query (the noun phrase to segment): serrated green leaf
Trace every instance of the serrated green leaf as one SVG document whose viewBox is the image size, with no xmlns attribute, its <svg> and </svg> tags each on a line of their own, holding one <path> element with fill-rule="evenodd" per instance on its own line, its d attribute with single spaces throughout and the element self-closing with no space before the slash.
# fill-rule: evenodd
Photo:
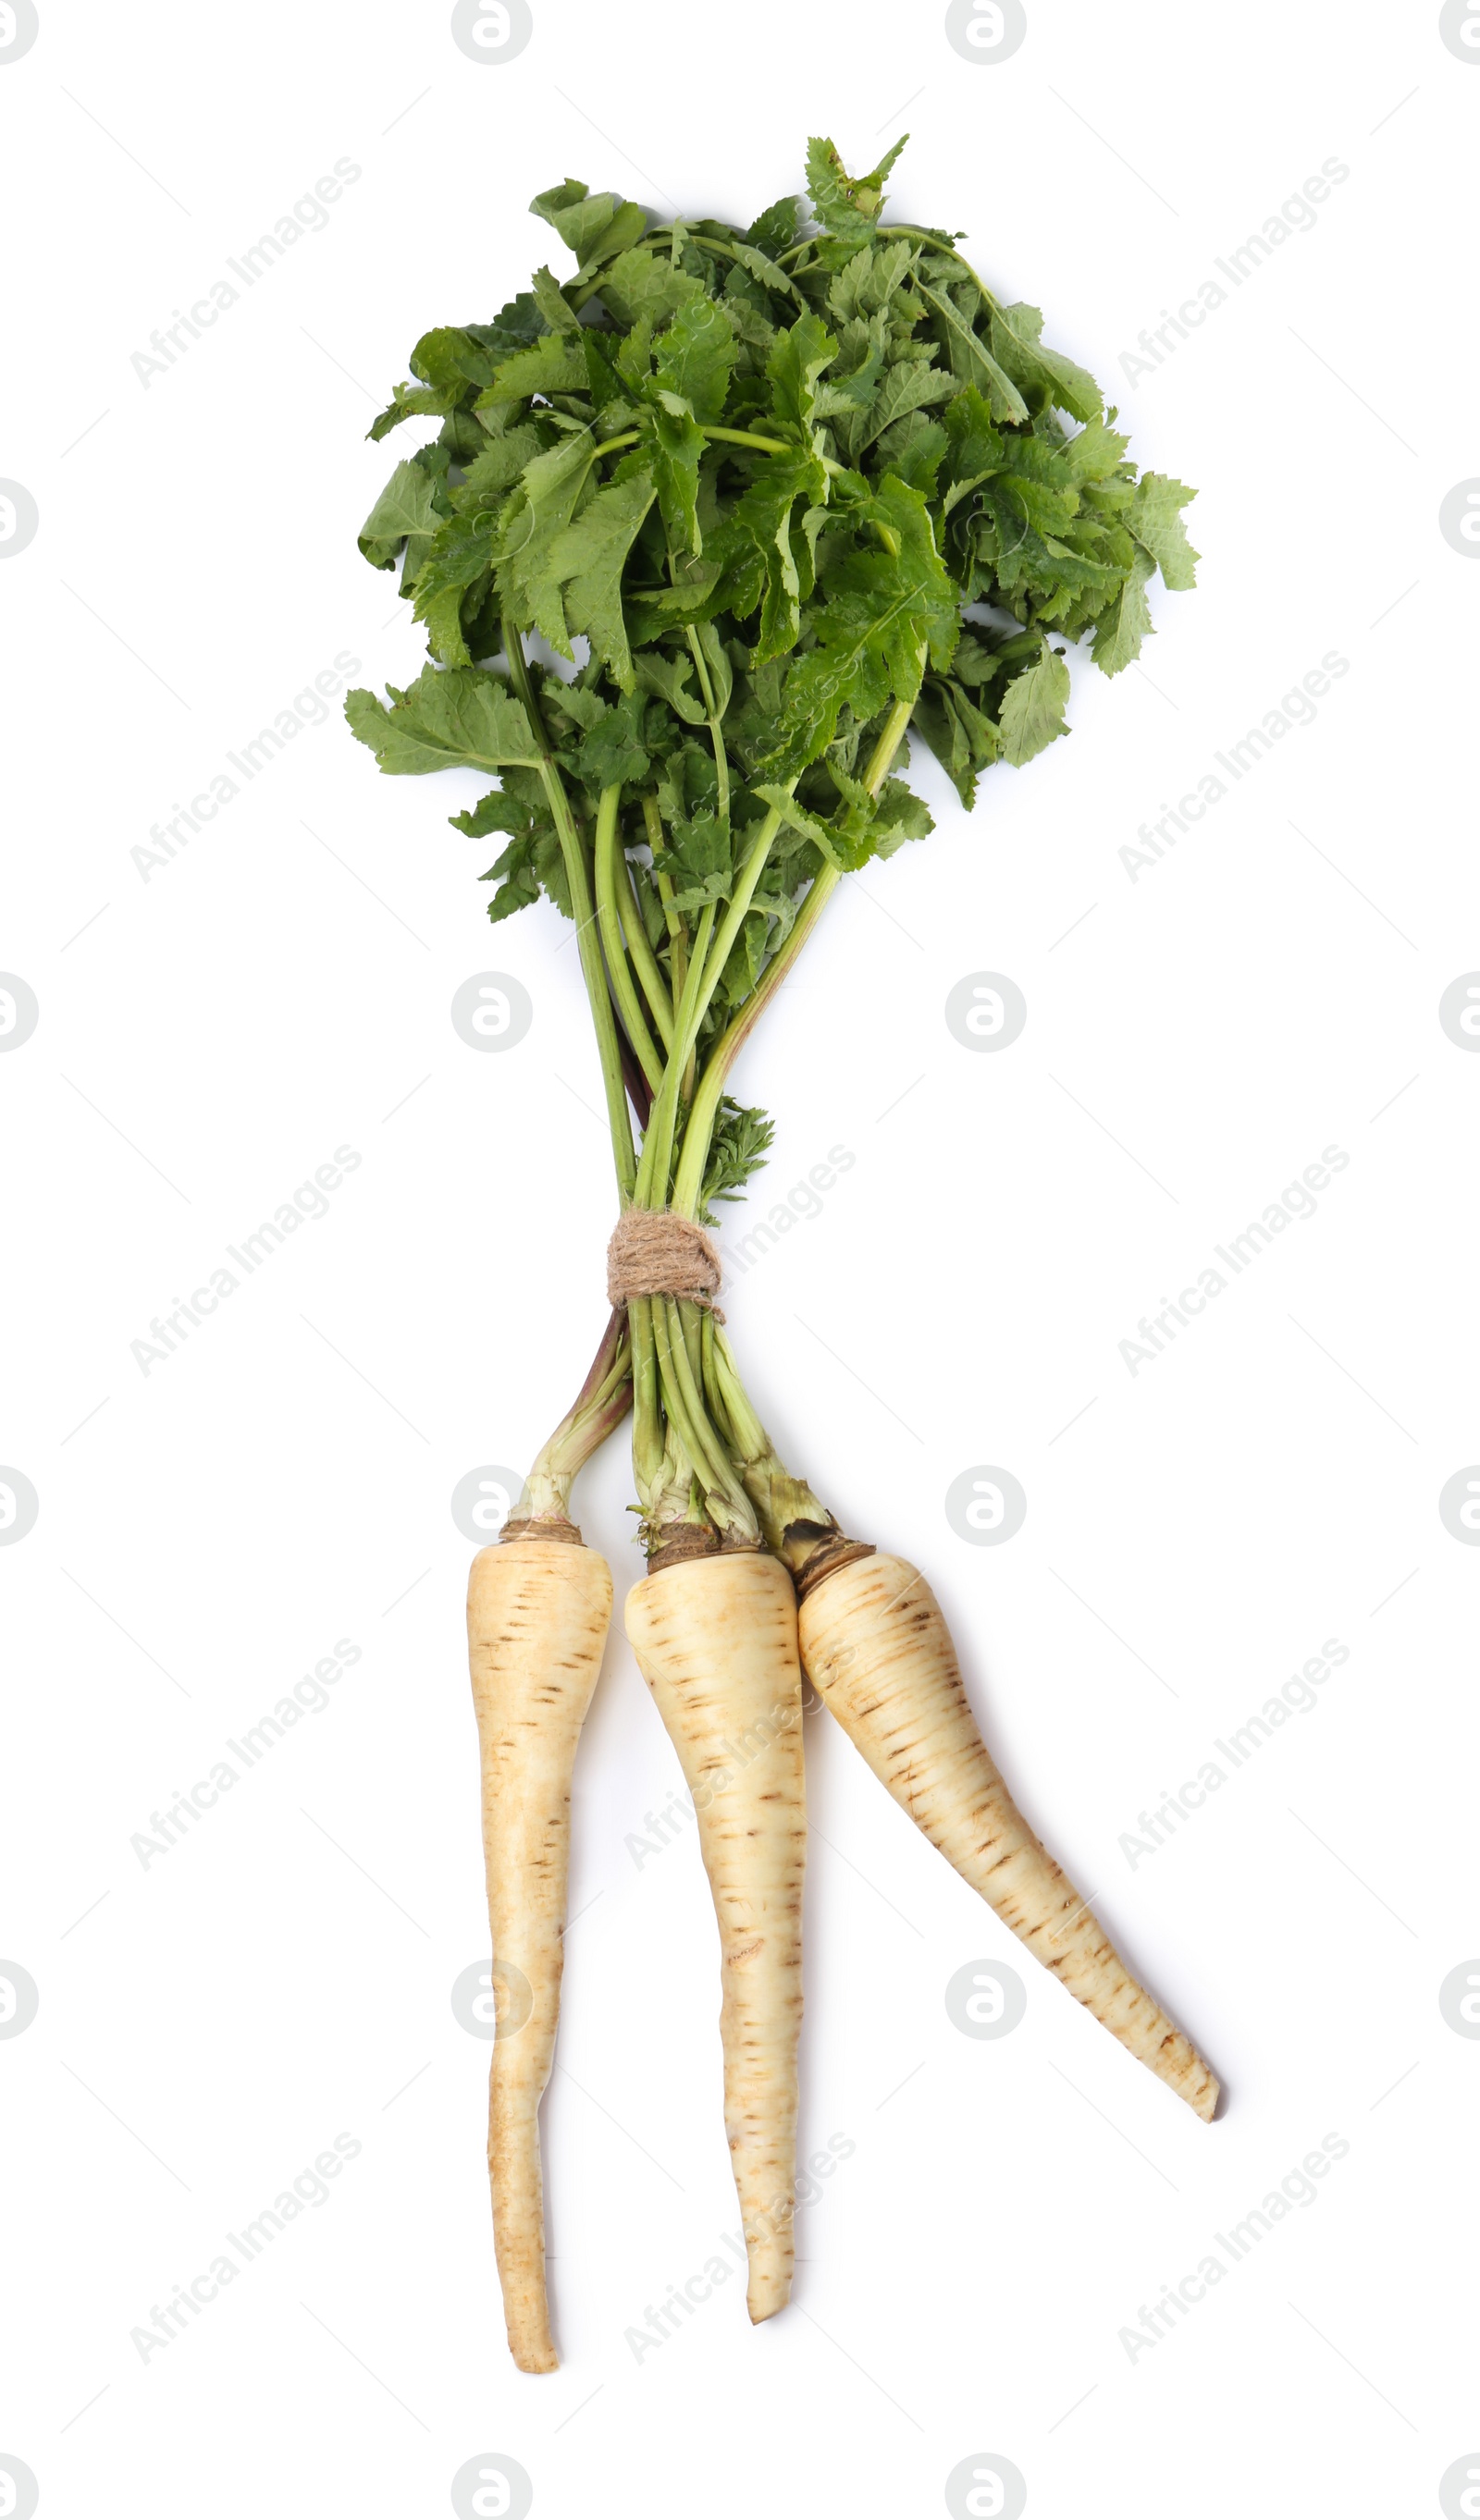
<svg viewBox="0 0 1480 2520">
<path fill-rule="evenodd" d="M 868 411 L 861 430 L 850 447 L 850 458 L 854 463 L 893 423 L 909 413 L 950 400 L 961 390 L 957 379 L 918 360 L 906 360 L 889 367 Z"/>
<path fill-rule="evenodd" d="M 951 372 L 964 382 L 975 386 L 985 399 L 993 420 L 1024 424 L 1030 415 L 1013 380 L 1007 374 L 945 290 L 920 281 L 917 284 L 940 326 Z"/>
<path fill-rule="evenodd" d="M 700 298 L 681 308 L 672 323 L 653 344 L 653 371 L 657 384 L 685 401 L 696 423 L 715 424 L 722 416 L 738 351 L 735 334 L 716 304 Z"/>
<path fill-rule="evenodd" d="M 1169 590 L 1186 591 L 1195 586 L 1195 564 L 1200 555 L 1191 548 L 1179 511 L 1197 495 L 1195 490 L 1171 477 L 1149 472 L 1143 474 L 1125 520 L 1134 536 L 1151 554 Z"/>
<path fill-rule="evenodd" d="M 640 689 L 604 708 L 592 728 L 583 736 L 573 757 L 576 773 L 587 785 L 599 790 L 646 780 L 651 758 L 643 741 L 643 726 L 648 699 Z"/>
<path fill-rule="evenodd" d="M 551 331 L 569 336 L 577 335 L 581 330 L 579 316 L 568 301 L 548 266 L 541 266 L 532 277 L 532 292 L 546 325 Z"/>
<path fill-rule="evenodd" d="M 766 362 L 766 372 L 773 384 L 773 417 L 780 426 L 803 436 L 809 431 L 818 378 L 836 354 L 837 344 L 819 317 L 810 311 L 788 329 L 779 332 Z"/>
<path fill-rule="evenodd" d="M 1021 766 L 1069 731 L 1063 719 L 1070 691 L 1070 675 L 1064 659 L 1046 646 L 1037 662 L 1016 676 L 1009 684 L 999 714 L 1003 758 L 1014 766 Z"/>
<path fill-rule="evenodd" d="M 367 689 L 348 692 L 344 709 L 353 734 L 375 751 L 381 768 L 391 775 L 420 775 L 456 765 L 494 770 L 510 764 L 536 767 L 542 757 L 522 704 L 494 677 L 473 667 L 442 672 L 429 663 L 412 686 L 400 692 L 389 686 L 392 703 L 389 709 Z"/>
<path fill-rule="evenodd" d="M 585 632 L 624 692 L 633 688 L 633 668 L 621 598 L 621 575 L 633 543 L 656 493 L 651 472 L 644 472 L 602 489 L 555 541 L 550 552 L 549 574 L 562 589 L 567 626 Z"/>
<path fill-rule="evenodd" d="M 551 568 L 552 550 L 570 521 L 587 487 L 593 464 L 593 444 L 588 435 L 569 437 L 529 464 L 502 523 L 503 551 L 496 577 L 502 598 L 513 605 L 521 625 L 537 627 L 559 653 L 571 657 L 567 625 L 558 578 Z"/>
<path fill-rule="evenodd" d="M 581 339 L 555 331 L 542 337 L 538 342 L 502 360 L 490 383 L 479 393 L 472 408 L 477 412 L 535 395 L 585 394 L 590 380 Z"/>
<path fill-rule="evenodd" d="M 1148 551 L 1137 551 L 1130 573 L 1119 594 L 1097 621 L 1092 648 L 1094 660 L 1107 676 L 1114 676 L 1138 657 L 1144 637 L 1150 635 L 1153 627 L 1144 588 L 1155 564 Z"/>
<path fill-rule="evenodd" d="M 1040 338 L 1044 318 L 1040 310 L 1025 303 L 993 307 L 991 322 L 993 347 L 1002 365 L 1020 386 L 1043 385 L 1057 406 L 1087 425 L 1101 418 L 1102 402 L 1099 387 L 1089 373 L 1061 354 L 1046 348 Z"/>
<path fill-rule="evenodd" d="M 706 715 L 700 697 L 691 687 L 694 673 L 693 658 L 688 655 L 671 655 L 650 648 L 637 656 L 635 670 L 638 689 L 660 697 L 682 721 L 696 726 L 704 724 Z"/>
<path fill-rule="evenodd" d="M 778 255 L 795 241 L 798 223 L 798 202 L 796 196 L 785 196 L 765 209 L 746 231 L 746 242 L 769 256 Z"/>
<path fill-rule="evenodd" d="M 622 328 L 630 329 L 645 316 L 655 330 L 671 322 L 681 308 L 703 297 L 703 285 L 669 260 L 666 253 L 634 247 L 618 255 L 601 276 L 601 296 Z"/>
<path fill-rule="evenodd" d="M 807 146 L 808 190 L 819 224 L 840 243 L 857 247 L 873 244 L 884 199 L 882 183 L 907 142 L 906 133 L 890 149 L 875 169 L 866 176 L 849 177 L 835 145 L 827 138 L 812 138 Z"/>
</svg>

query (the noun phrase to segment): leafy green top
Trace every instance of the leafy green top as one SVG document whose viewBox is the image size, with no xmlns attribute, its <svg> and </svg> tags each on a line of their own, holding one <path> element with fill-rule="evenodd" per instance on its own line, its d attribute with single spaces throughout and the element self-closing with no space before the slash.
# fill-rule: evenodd
<svg viewBox="0 0 1480 2520">
<path fill-rule="evenodd" d="M 426 333 L 373 437 L 415 416 L 440 421 L 434 440 L 398 465 L 359 537 L 366 559 L 400 575 L 435 660 L 387 705 L 364 690 L 348 696 L 350 726 L 394 774 L 464 764 L 497 773 L 498 783 L 456 828 L 505 836 L 489 915 L 500 920 L 545 892 L 570 916 L 568 878 L 549 798 L 553 764 L 589 826 L 602 790 L 620 786 L 635 912 L 670 990 L 674 941 L 702 905 L 729 899 L 758 819 L 774 807 L 785 823 L 737 940 L 709 1024 L 742 1002 L 789 931 L 807 883 L 826 861 L 852 870 L 931 829 L 927 809 L 897 777 L 870 795 L 861 771 L 890 708 L 901 701 L 968 808 L 987 766 L 1024 763 L 1067 731 L 1064 644 L 1086 639 L 1101 671 L 1122 671 L 1149 632 L 1148 579 L 1189 588 L 1195 560 L 1180 521 L 1187 486 L 1136 469 L 1091 376 L 1043 342 L 1039 309 L 998 301 L 939 230 L 882 225 L 883 182 L 903 141 L 866 177 L 850 177 L 830 141 L 813 139 L 806 158 L 814 225 L 784 198 L 741 232 L 715 219 L 650 227 L 642 208 L 570 178 L 532 202 L 578 265 L 562 283 L 546 267 L 491 321 Z M 573 664 L 578 634 L 590 649 L 572 681 L 534 665 L 526 683 L 536 720 L 511 689 L 506 632 L 536 633 Z"/>
</svg>

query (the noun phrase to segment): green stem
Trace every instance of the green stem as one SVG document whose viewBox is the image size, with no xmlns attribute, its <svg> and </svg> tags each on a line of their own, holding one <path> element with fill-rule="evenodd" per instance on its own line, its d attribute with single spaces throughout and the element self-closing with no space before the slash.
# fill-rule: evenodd
<svg viewBox="0 0 1480 2520">
<path fill-rule="evenodd" d="M 669 935 L 672 992 L 675 1014 L 685 987 L 689 962 L 689 935 L 686 922 L 675 906 L 671 879 L 658 864 L 664 845 L 661 818 L 655 796 L 647 792 L 642 800 L 646 827 L 654 861 L 653 874 Z M 691 1050 L 680 1086 L 683 1101 L 692 1102 L 695 1084 L 695 1058 Z"/>
<path fill-rule="evenodd" d="M 650 1512 L 662 1482 L 665 1450 L 657 1355 L 652 1320 L 653 1299 L 634 1296 L 627 1307 L 632 1358 L 634 1422 L 633 1437 L 634 1475 L 643 1511 Z"/>
<path fill-rule="evenodd" d="M 762 436 L 754 432 L 714 426 L 704 426 L 702 433 L 711 440 L 742 446 L 773 454 L 794 454 L 807 451 L 794 444 Z M 824 469 L 830 476 L 842 473 L 847 468 L 830 458 L 820 457 Z"/>
<path fill-rule="evenodd" d="M 623 1024 L 651 1091 L 656 1094 L 661 1084 L 664 1062 L 653 1043 L 629 966 L 618 908 L 618 865 L 623 853 L 617 818 L 620 785 L 605 788 L 599 801 L 595 845 L 595 874 L 597 912 L 607 969 Z"/>
<path fill-rule="evenodd" d="M 771 960 L 756 986 L 713 1049 L 693 1098 L 671 1199 L 673 1211 L 692 1220 L 695 1217 L 716 1115 L 735 1058 L 764 1010 L 783 985 L 841 878 L 841 869 L 828 864 L 819 871 L 784 945 Z"/>
<path fill-rule="evenodd" d="M 927 245 L 933 251 L 945 253 L 958 262 L 970 278 L 989 306 L 996 310 L 1000 302 L 973 268 L 954 248 L 943 244 L 940 239 L 928 236 L 925 232 L 908 225 L 892 225 L 878 228 L 878 238 L 907 237 Z"/>
<path fill-rule="evenodd" d="M 634 965 L 665 1050 L 671 1049 L 674 1023 L 673 1000 L 650 941 L 643 910 L 642 891 L 643 870 L 626 857 L 624 848 L 620 853 L 629 885 L 631 917 L 625 899 L 622 906 L 622 920 Z"/>
<path fill-rule="evenodd" d="M 696 249 L 726 256 L 742 264 L 742 252 L 733 244 L 706 234 L 695 234 L 691 230 Z M 651 245 L 655 240 L 672 233 L 672 222 L 648 231 L 640 242 L 645 247 Z M 806 299 L 786 275 L 783 274 L 790 292 L 803 312 L 809 311 Z"/>
<path fill-rule="evenodd" d="M 633 1198 L 637 1166 L 615 1025 L 597 926 L 586 849 L 574 820 L 529 672 L 518 627 L 507 611 L 501 624 L 512 683 L 526 711 L 541 751 L 539 772 L 559 836 L 576 927 L 580 962 L 597 1037 L 618 1190 L 623 1206 Z"/>
<path fill-rule="evenodd" d="M 795 454 L 807 451 L 796 444 L 762 436 L 753 432 L 709 425 L 699 425 L 702 434 L 709 440 L 741 446 L 772 454 Z M 638 443 L 643 432 L 636 428 L 619 433 L 593 449 L 593 460 Z M 836 475 L 848 469 L 830 458 L 818 458 L 830 475 Z"/>
<path fill-rule="evenodd" d="M 622 1311 L 613 1310 L 577 1400 L 540 1450 L 526 1479 L 517 1516 L 518 1520 L 571 1528 L 568 1509 L 573 1479 L 616 1426 L 632 1403 L 632 1361 L 626 1321 Z M 539 1538 L 537 1529 L 521 1536 Z"/>
<path fill-rule="evenodd" d="M 786 939 L 712 1052 L 702 1079 L 693 1097 L 672 1195 L 674 1211 L 692 1219 L 696 1213 L 709 1145 L 720 1102 L 734 1060 L 763 1010 L 785 982 L 840 879 L 840 869 L 827 864 L 819 872 Z M 895 699 L 866 767 L 864 784 L 871 796 L 878 795 L 909 723 L 914 700 Z"/>
<path fill-rule="evenodd" d="M 687 641 L 697 671 L 706 712 L 717 775 L 717 810 L 728 831 L 730 816 L 730 777 L 728 756 L 707 662 L 695 628 L 688 626 Z"/>
<path fill-rule="evenodd" d="M 667 1418 L 687 1453 L 703 1489 L 709 1516 L 721 1531 L 757 1545 L 761 1536 L 754 1509 L 710 1424 L 701 1395 L 696 1391 L 673 1298 L 656 1297 L 649 1300 Z"/>
<path fill-rule="evenodd" d="M 639 1204 L 664 1204 L 676 1128 L 679 1070 L 687 1061 L 754 894 L 759 878 L 783 821 L 779 809 L 772 806 L 761 825 L 712 946 L 706 929 L 713 923 L 713 903 L 706 905 L 675 1029 L 675 1043 L 645 1139 L 636 1195 Z M 787 794 L 795 784 L 794 779 L 785 786 Z"/>
<path fill-rule="evenodd" d="M 685 983 L 675 1014 L 675 1038 L 659 1092 L 645 1134 L 634 1193 L 635 1203 L 649 1207 L 665 1205 L 681 1080 L 697 1028 L 696 1007 L 714 922 L 715 904 L 711 901 L 702 908 Z"/>
</svg>

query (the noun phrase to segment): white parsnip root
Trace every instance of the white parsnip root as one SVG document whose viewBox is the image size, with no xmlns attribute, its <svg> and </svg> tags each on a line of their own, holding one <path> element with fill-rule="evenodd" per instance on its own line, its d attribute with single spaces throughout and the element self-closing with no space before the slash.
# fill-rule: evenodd
<svg viewBox="0 0 1480 2520">
<path fill-rule="evenodd" d="M 806 1838 L 800 1681 L 794 1594 L 790 1576 L 773 1556 L 749 1552 L 690 1558 L 641 1581 L 627 1598 L 628 1637 L 678 1753 L 694 1803 L 720 1932 L 725 2116 L 748 2259 L 747 2309 L 754 2323 L 770 2318 L 788 2301 L 792 2270 L 798 2042 L 802 2012 L 801 1933 Z"/>
<path fill-rule="evenodd" d="M 830 1709 L 881 1781 L 926 1835 L 1038 1958 L 1103 2025 L 1205 2120 L 1213 2116 L 1220 2085 L 1188 2041 L 1131 1975 L 1077 1891 L 1019 1814 L 977 1731 L 944 1617 L 925 1579 L 902 1558 L 876 1553 L 843 1566 L 824 1579 L 802 1603 L 798 1630 L 804 1669 Z"/>
<path fill-rule="evenodd" d="M 571 1778 L 577 1743 L 597 1679 L 610 1617 L 613 1585 L 605 1558 L 579 1545 L 523 1539 L 482 1550 L 471 1563 L 468 1604 L 470 1666 L 480 1741 L 484 1849 L 499 2021 L 490 2073 L 488 2158 L 496 2248 L 511 2353 L 520 2370 L 546 2373 L 559 2367 L 548 2314 L 538 2110 L 552 2069 L 560 1998 L 567 1877 Z"/>
</svg>

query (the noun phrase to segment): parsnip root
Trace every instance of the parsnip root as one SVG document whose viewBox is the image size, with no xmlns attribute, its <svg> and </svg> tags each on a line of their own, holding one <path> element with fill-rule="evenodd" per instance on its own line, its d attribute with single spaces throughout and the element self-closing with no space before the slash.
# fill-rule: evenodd
<svg viewBox="0 0 1480 2520">
<path fill-rule="evenodd" d="M 755 2323 L 786 2305 L 792 2273 L 798 2043 L 802 2010 L 801 1933 L 806 1838 L 800 1685 L 794 1594 L 788 1573 L 773 1556 L 748 1552 L 694 1557 L 642 1580 L 627 1598 L 626 1622 L 630 1642 L 678 1753 L 694 1802 L 720 1932 L 725 2116 L 748 2259 L 747 2309 Z"/>
<path fill-rule="evenodd" d="M 522 1539 L 485 1549 L 471 1561 L 468 1603 L 470 1666 L 480 1742 L 485 1864 L 499 2020 L 490 2072 L 488 2158 L 496 2249 L 511 2354 L 524 2372 L 550 2372 L 559 2366 L 549 2322 L 538 2110 L 552 2069 L 560 1998 L 568 1860 L 570 1786 L 576 1747 L 600 1668 L 613 1599 L 610 1572 L 605 1557 L 578 1545 Z"/>
<path fill-rule="evenodd" d="M 915 1567 L 894 1555 L 876 1554 L 840 1567 L 804 1598 L 798 1622 L 805 1673 L 872 1769 L 928 1838 L 1045 1965 L 1131 2051 L 1205 2120 L 1213 2116 L 1220 2085 L 1194 2048 L 1129 1972 L 1083 1900 L 1018 1812 L 977 1731 L 944 1617 L 927 1583 Z"/>
</svg>

